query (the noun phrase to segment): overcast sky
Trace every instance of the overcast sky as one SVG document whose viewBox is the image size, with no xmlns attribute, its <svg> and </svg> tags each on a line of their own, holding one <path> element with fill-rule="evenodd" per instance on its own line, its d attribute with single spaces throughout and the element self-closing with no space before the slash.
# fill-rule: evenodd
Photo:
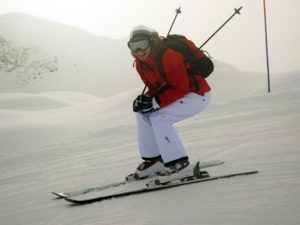
<svg viewBox="0 0 300 225">
<path fill-rule="evenodd" d="M 154 28 L 162 35 L 166 35 L 175 15 L 175 9 L 180 6 L 182 10 L 171 32 L 183 34 L 194 40 L 199 46 L 234 12 L 234 8 L 243 7 L 241 15 L 237 16 L 204 47 L 212 56 L 220 61 L 227 62 L 240 69 L 266 72 L 263 8 L 263 0 L 0 0 L 0 15 L 12 12 L 21 12 L 81 28 L 95 35 L 111 37 L 116 39 L 128 37 L 130 31 L 133 26 L 143 24 Z M 299 56 L 300 46 L 300 18 L 299 14 L 300 0 L 267 0 L 267 15 L 271 72 L 279 72 L 295 70 L 300 70 Z"/>
</svg>

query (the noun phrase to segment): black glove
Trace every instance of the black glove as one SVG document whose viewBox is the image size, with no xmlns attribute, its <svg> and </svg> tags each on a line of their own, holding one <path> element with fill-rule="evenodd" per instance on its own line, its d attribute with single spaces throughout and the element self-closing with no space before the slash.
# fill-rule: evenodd
<svg viewBox="0 0 300 225">
<path fill-rule="evenodd" d="M 133 111 L 136 112 L 144 113 L 151 112 L 153 109 L 154 111 L 153 104 L 153 98 L 143 94 L 141 95 L 140 95 L 134 100 L 133 105 Z"/>
</svg>

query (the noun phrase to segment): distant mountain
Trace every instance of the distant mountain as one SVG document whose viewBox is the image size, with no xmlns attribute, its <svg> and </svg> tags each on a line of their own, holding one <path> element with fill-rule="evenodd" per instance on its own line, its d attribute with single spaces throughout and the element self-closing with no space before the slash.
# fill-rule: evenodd
<svg viewBox="0 0 300 225">
<path fill-rule="evenodd" d="M 18 13 L 10 13 L 0 17 L 0 92 L 31 92 L 33 93 L 45 91 L 74 91 L 83 92 L 103 97 L 114 95 L 124 91 L 139 87 L 141 84 L 132 67 L 133 60 L 127 47 L 126 43 L 126 39 L 117 40 L 104 37 L 97 37 L 85 31 L 69 26 Z"/>
<path fill-rule="evenodd" d="M 99 37 L 74 27 L 19 13 L 10 13 L 0 17 L 0 92 L 37 93 L 51 91 L 64 91 L 85 93 L 105 98 L 135 89 L 142 90 L 143 86 L 137 73 L 133 67 L 133 59 L 127 47 L 127 39 L 113 39 L 105 37 Z M 221 62 L 213 58 L 215 69 L 214 73 L 208 78 L 213 90 L 213 101 L 222 102 L 232 99 L 241 98 L 257 92 L 261 94 L 266 92 L 267 81 L 266 74 L 239 70 L 225 62 Z"/>
</svg>

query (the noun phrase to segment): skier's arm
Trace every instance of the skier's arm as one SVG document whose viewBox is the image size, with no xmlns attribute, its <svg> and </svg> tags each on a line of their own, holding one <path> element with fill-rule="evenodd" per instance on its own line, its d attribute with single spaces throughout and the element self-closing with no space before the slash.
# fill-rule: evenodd
<svg viewBox="0 0 300 225">
<path fill-rule="evenodd" d="M 168 49 L 163 56 L 162 61 L 164 69 L 166 76 L 166 83 L 167 81 L 166 87 L 161 92 L 157 94 L 159 100 L 160 108 L 168 105 L 181 98 L 185 95 L 190 92 L 189 85 L 189 79 L 184 63 L 184 59 L 181 54 L 170 49 Z"/>
</svg>

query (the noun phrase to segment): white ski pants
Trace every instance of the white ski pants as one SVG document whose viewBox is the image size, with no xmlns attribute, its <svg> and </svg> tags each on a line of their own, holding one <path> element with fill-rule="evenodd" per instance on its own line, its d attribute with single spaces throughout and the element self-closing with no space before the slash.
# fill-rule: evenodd
<svg viewBox="0 0 300 225">
<path fill-rule="evenodd" d="M 137 119 L 137 126 L 139 149 L 141 157 L 145 159 L 154 158 L 160 155 L 165 163 L 173 161 L 187 156 L 186 152 L 173 126 L 174 123 L 191 117 L 197 114 L 207 107 L 210 101 L 210 93 L 205 93 L 204 96 L 191 92 L 173 103 L 159 110 L 144 114 L 140 113 L 136 113 Z"/>
</svg>

